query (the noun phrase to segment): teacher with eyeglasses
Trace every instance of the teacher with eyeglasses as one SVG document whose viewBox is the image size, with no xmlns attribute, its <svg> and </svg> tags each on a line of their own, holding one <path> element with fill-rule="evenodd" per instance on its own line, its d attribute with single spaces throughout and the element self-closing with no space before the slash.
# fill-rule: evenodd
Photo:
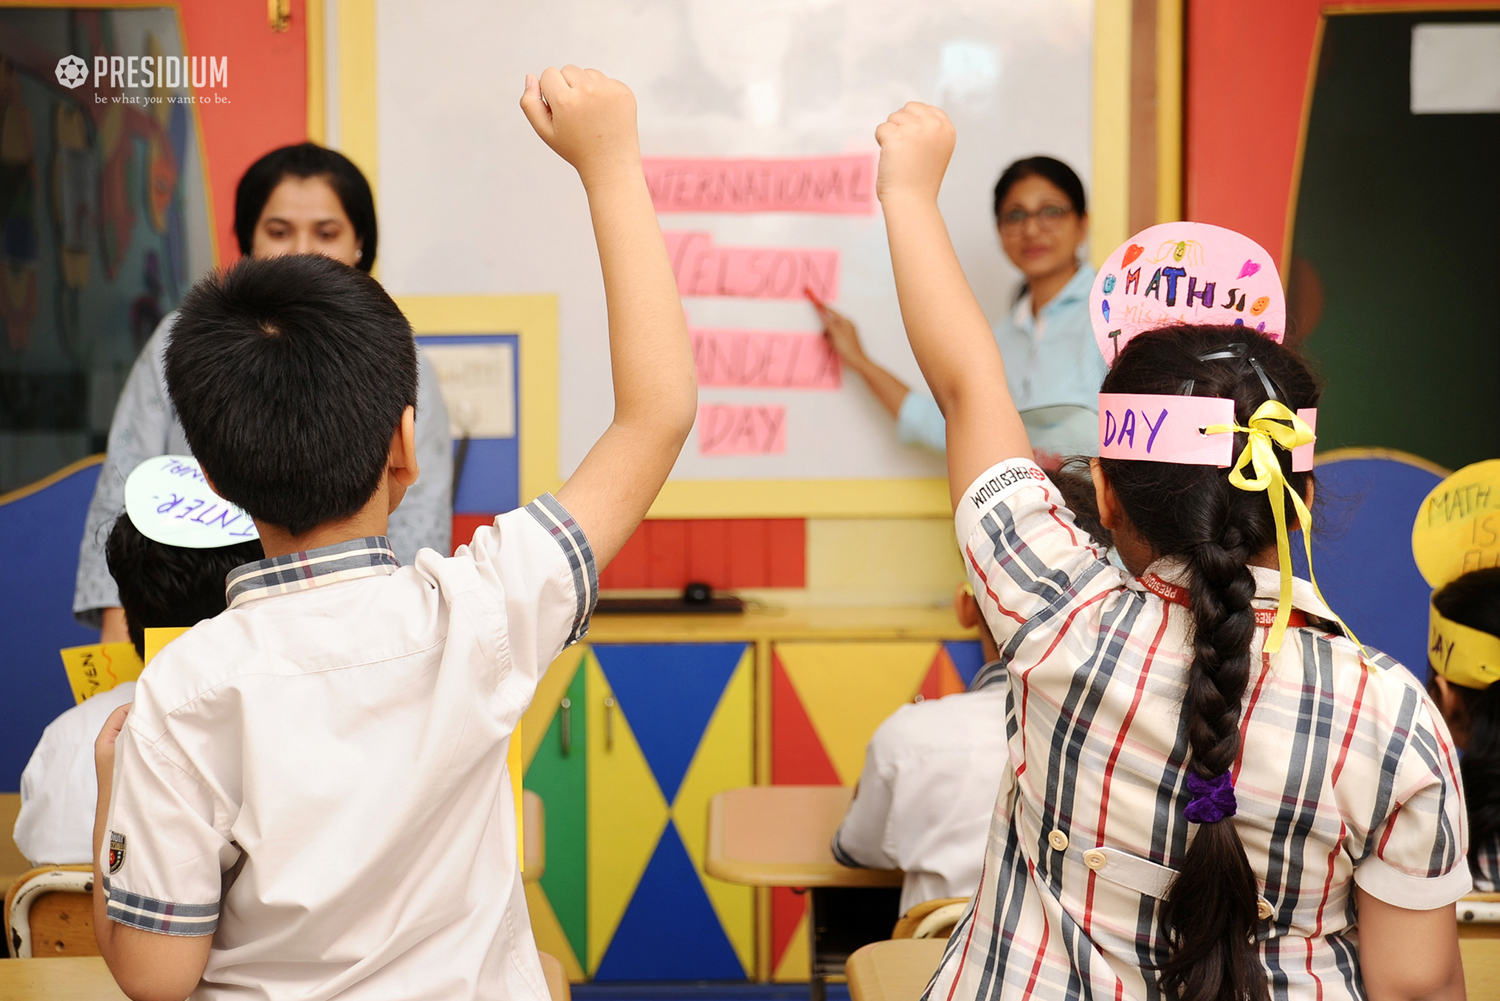
<svg viewBox="0 0 1500 1001">
<path fill-rule="evenodd" d="M 994 210 L 1002 249 L 1025 278 L 1016 307 L 992 329 L 1003 356 L 1009 386 L 1043 466 L 1054 467 L 1068 455 L 1093 454 L 1097 449 L 1097 396 L 1107 368 L 1094 339 L 1087 310 L 1095 269 L 1079 256 L 1089 228 L 1083 183 L 1069 166 L 1051 157 L 1037 156 L 1015 161 L 1001 174 L 994 191 Z M 879 401 L 896 419 L 899 440 L 945 451 L 945 419 L 926 386 L 913 389 L 865 355 L 854 323 L 831 308 L 819 307 L 826 333 L 845 366 L 864 378 Z"/>
</svg>

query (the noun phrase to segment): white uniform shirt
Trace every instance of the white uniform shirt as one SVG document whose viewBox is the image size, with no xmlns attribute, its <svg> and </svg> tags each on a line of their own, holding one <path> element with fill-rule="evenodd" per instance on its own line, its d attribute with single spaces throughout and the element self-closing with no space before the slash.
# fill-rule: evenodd
<svg viewBox="0 0 1500 1001">
<path fill-rule="evenodd" d="M 1005 665 L 992 661 L 976 675 L 969 691 L 901 707 L 878 728 L 867 748 L 866 761 L 854 799 L 832 843 L 833 854 L 843 865 L 900 869 L 905 871 L 900 907 L 903 913 L 926 900 L 971 896 L 978 887 L 990 823 L 1007 760 L 1005 718 L 1008 689 Z"/>
<path fill-rule="evenodd" d="M 60 714 L 44 731 L 21 776 L 21 807 L 14 829 L 14 840 L 22 853 L 33 865 L 58 864 L 90 864 L 97 795 L 94 742 L 113 709 L 132 701 L 135 682 L 127 682 L 92 697 Z"/>
<path fill-rule="evenodd" d="M 585 631 L 597 592 L 596 567 L 583 532 L 551 495 L 497 518 L 451 559 L 424 549 L 413 566 L 399 568 L 383 536 L 247 564 L 229 575 L 229 610 L 178 637 L 145 669 L 119 742 L 104 857 L 109 918 L 133 927 L 166 934 L 215 936 L 197 999 L 548 999 L 521 889 L 511 777 L 505 764 L 509 740 L 548 663 Z"/>
</svg>

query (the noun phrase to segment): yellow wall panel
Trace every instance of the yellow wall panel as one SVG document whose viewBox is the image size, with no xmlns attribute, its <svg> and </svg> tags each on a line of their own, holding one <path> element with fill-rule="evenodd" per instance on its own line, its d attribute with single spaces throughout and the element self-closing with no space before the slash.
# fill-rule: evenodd
<svg viewBox="0 0 1500 1001">
<path fill-rule="evenodd" d="M 570 981 L 579 982 L 585 979 L 584 971 L 567 938 L 545 892 L 539 883 L 529 883 L 524 886 L 526 900 L 532 929 L 538 950 L 552 955 L 561 962 Z"/>
<path fill-rule="evenodd" d="M 865 749 L 876 728 L 900 706 L 912 700 L 937 655 L 940 645 L 932 642 L 893 642 L 885 643 L 788 643 L 776 645 L 776 652 L 843 784 L 854 786 L 863 768 Z"/>
<path fill-rule="evenodd" d="M 588 849 L 589 878 L 588 897 L 588 970 L 592 974 L 598 967 L 668 821 L 668 807 L 618 703 L 608 710 L 606 704 L 614 695 L 592 651 L 584 660 L 587 673 Z"/>
<path fill-rule="evenodd" d="M 754 970 L 754 888 L 722 882 L 704 874 L 708 801 L 721 791 L 753 784 L 753 647 L 747 646 L 708 724 L 683 781 L 672 809 L 673 819 L 724 930 L 748 976 Z"/>
<path fill-rule="evenodd" d="M 773 974 L 773 982 L 807 982 L 810 978 L 810 948 L 808 938 L 807 915 L 805 911 L 791 937 L 781 959 Z"/>
</svg>

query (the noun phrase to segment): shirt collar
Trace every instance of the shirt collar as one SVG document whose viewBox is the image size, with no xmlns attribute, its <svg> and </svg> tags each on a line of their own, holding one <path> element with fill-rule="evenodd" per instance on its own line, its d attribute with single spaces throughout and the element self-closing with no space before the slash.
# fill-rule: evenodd
<svg viewBox="0 0 1500 1001">
<path fill-rule="evenodd" d="M 386 536 L 350 540 L 315 549 L 257 561 L 236 568 L 227 576 L 226 593 L 229 609 L 250 601 L 350 580 L 394 573 L 400 566 Z"/>
<path fill-rule="evenodd" d="M 1337 619 L 1329 608 L 1318 597 L 1316 591 L 1310 582 L 1294 576 L 1292 580 L 1292 607 L 1320 620 L 1332 628 L 1338 629 Z M 1274 568 L 1250 566 L 1256 585 L 1254 602 L 1275 605 L 1280 597 L 1280 572 Z M 1153 574 L 1165 581 L 1183 587 L 1188 585 L 1188 572 L 1186 562 L 1177 556 L 1158 559 L 1147 568 L 1145 575 Z M 1131 586 L 1145 588 L 1138 580 L 1131 579 Z"/>
<path fill-rule="evenodd" d="M 1075 273 L 1052 300 L 1041 308 L 1039 318 L 1033 315 L 1031 293 L 1029 289 L 1018 299 L 1011 318 L 1014 325 L 1030 333 L 1036 319 L 1043 319 L 1062 306 L 1088 300 L 1097 270 L 1087 262 L 1082 262 Z"/>
<path fill-rule="evenodd" d="M 970 684 L 968 690 L 974 692 L 1006 683 L 1008 676 L 1007 664 L 1002 660 L 994 660 L 983 665 L 976 674 Z"/>
</svg>

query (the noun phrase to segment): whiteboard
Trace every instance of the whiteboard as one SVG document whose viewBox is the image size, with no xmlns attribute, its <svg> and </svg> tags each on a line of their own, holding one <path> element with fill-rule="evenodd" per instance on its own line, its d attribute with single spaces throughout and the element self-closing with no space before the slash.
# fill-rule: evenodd
<svg viewBox="0 0 1500 1001">
<path fill-rule="evenodd" d="M 1092 2 L 1081 0 L 551 0 L 545 3 L 480 0 L 377 0 L 380 276 L 394 295 L 559 293 L 559 468 L 566 477 L 608 424 L 612 406 L 603 291 L 585 198 L 574 172 L 535 137 L 517 106 L 525 73 L 568 62 L 597 67 L 627 82 L 637 95 L 643 152 L 647 157 L 790 157 L 874 153 L 873 128 L 906 100 L 937 102 L 953 117 L 960 140 L 940 199 L 961 260 L 991 321 L 1011 308 L 1020 278 L 1000 251 L 991 210 L 992 186 L 1004 165 L 1021 156 L 1045 152 L 1069 163 L 1089 181 Z M 940 456 L 896 442 L 895 425 L 855 374 L 846 372 L 840 390 L 704 387 L 703 403 L 785 406 L 785 451 L 778 455 L 702 456 L 694 432 L 672 474 L 674 480 L 907 479 L 945 475 Z M 836 248 L 841 256 L 839 308 L 857 321 L 869 354 L 912 386 L 922 382 L 901 327 L 879 209 L 867 216 L 793 214 L 663 214 L 663 229 L 711 232 L 715 245 Z M 683 301 L 692 326 L 798 332 L 819 328 L 807 302 L 690 297 Z"/>
</svg>

